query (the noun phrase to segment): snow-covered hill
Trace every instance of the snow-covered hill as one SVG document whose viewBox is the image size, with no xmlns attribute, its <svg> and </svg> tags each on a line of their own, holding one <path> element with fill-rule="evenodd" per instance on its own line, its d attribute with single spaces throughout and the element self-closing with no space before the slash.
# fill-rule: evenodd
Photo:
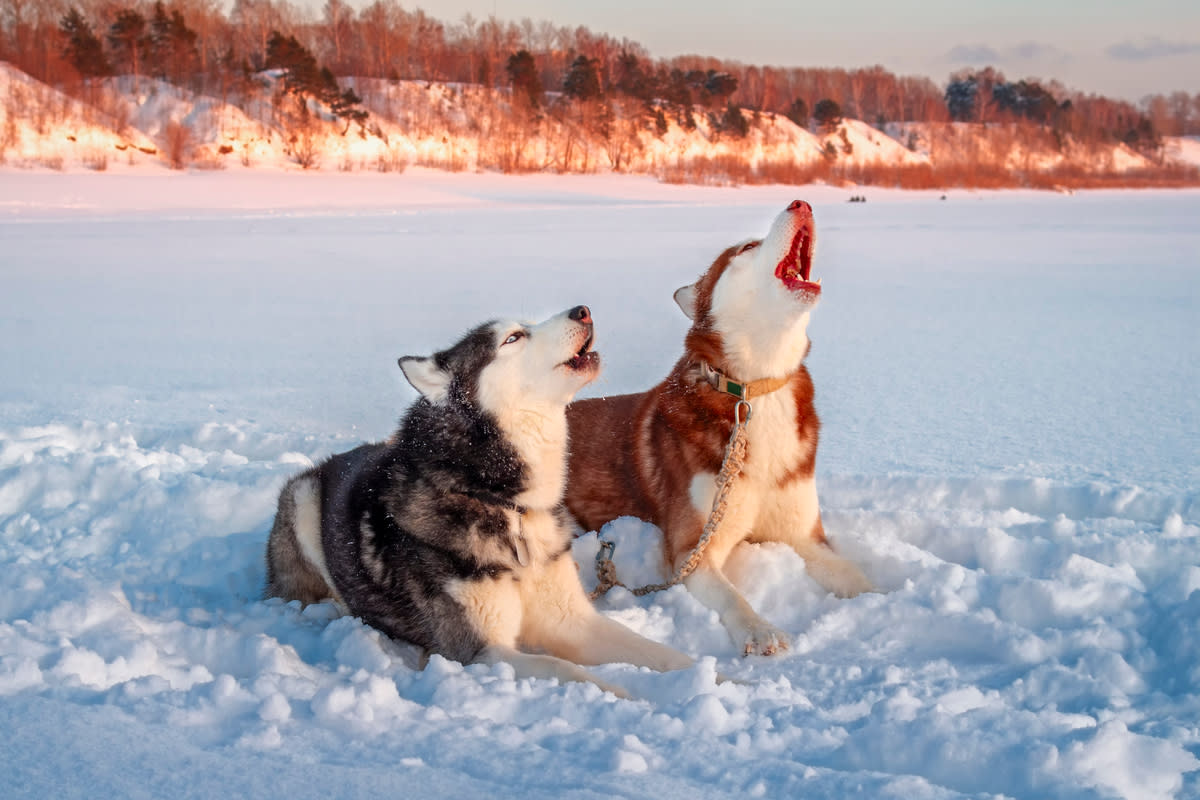
<svg viewBox="0 0 1200 800">
<path fill-rule="evenodd" d="M 931 161 L 947 165 L 974 165 L 995 166 L 1007 171 L 1022 172 L 1041 171 L 1073 165 L 1089 166 L 1097 171 L 1119 173 L 1152 167 L 1150 161 L 1124 144 L 1110 144 L 1086 146 L 1067 137 L 1056 138 L 1051 131 L 1012 124 L 922 123 L 892 123 L 886 128 L 894 137 Z"/>
<path fill-rule="evenodd" d="M 153 165 L 160 163 L 156 142 L 136 127 L 122 122 L 92 105 L 71 98 L 0 61 L 0 164 L 28 168 L 105 170 L 111 168 Z"/>
<path fill-rule="evenodd" d="M 1188 164 L 1200 168 L 1200 137 L 1167 137 L 1165 141 L 1165 149 L 1168 157 L 1180 163 Z"/>
<path fill-rule="evenodd" d="M 318 104 L 278 92 L 278 75 L 263 73 L 238 97 L 198 95 L 155 79 L 123 77 L 92 82 L 74 99 L 0 62 L 0 162 L 24 168 L 81 169 L 156 165 L 202 169 L 306 169 L 399 172 L 411 164 L 453 171 L 549 172 L 564 173 L 621 172 L 645 174 L 676 182 L 705 183 L 773 182 L 805 183 L 817 180 L 893 180 L 894 170 L 922 166 L 941 171 L 948 182 L 980 170 L 1015 186 L 1035 172 L 1065 168 L 1116 175 L 1153 166 L 1125 145 L 1085 146 L 1049 132 L 1025 126 L 909 123 L 891 124 L 883 131 L 849 118 L 830 131 L 810 131 L 779 115 L 744 112 L 746 135 L 723 129 L 721 115 L 698 108 L 682 118 L 671 112 L 656 122 L 639 106 L 616 103 L 610 108 L 572 106 L 553 94 L 531 120 L 512 110 L 508 92 L 471 85 L 358 79 L 344 82 L 358 92 L 371 116 L 364 125 L 343 123 Z M 1190 142 L 1168 142 L 1168 155 L 1191 164 Z"/>
<path fill-rule="evenodd" d="M 832 131 L 823 134 L 819 139 L 822 152 L 838 162 L 863 166 L 881 164 L 905 167 L 931 163 L 930 153 L 912 150 L 882 131 L 858 120 L 846 119 Z"/>
<path fill-rule="evenodd" d="M 260 121 L 253 119 L 235 105 L 205 95 L 190 95 L 169 83 L 153 79 L 125 77 L 99 82 L 98 92 L 102 102 L 113 116 L 128 120 L 128 124 L 161 144 L 168 159 L 174 142 L 185 165 L 203 167 L 222 167 L 235 163 L 280 166 L 289 160 L 281 133 Z"/>
</svg>

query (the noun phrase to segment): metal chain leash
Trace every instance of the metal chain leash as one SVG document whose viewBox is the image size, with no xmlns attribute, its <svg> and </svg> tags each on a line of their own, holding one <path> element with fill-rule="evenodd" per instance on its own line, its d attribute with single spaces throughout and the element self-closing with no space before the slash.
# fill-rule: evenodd
<svg viewBox="0 0 1200 800">
<path fill-rule="evenodd" d="M 642 596 L 669 588 L 681 582 L 697 568 L 710 541 L 717 531 L 726 512 L 732 485 L 744 467 L 747 444 L 746 428 L 753 410 L 751 404 L 745 400 L 739 400 L 736 405 L 734 425 L 727 443 L 722 464 L 716 479 L 716 492 L 710 514 L 698 541 L 684 562 L 679 566 L 671 579 L 663 583 L 651 584 L 631 589 L 618 579 L 612 556 L 615 549 L 615 543 L 600 539 L 600 549 L 597 554 L 595 564 L 598 584 L 588 597 L 593 600 L 602 596 L 615 586 L 621 586 L 628 589 L 636 596 Z"/>
</svg>

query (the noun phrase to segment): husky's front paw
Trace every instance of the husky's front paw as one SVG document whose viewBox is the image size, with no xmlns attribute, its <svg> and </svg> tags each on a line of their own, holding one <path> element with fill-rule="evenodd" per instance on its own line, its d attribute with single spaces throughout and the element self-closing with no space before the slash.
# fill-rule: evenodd
<svg viewBox="0 0 1200 800">
<path fill-rule="evenodd" d="M 785 632 L 766 622 L 761 621 L 746 630 L 743 639 L 743 655 L 773 655 L 787 650 L 790 645 L 790 639 Z"/>
</svg>

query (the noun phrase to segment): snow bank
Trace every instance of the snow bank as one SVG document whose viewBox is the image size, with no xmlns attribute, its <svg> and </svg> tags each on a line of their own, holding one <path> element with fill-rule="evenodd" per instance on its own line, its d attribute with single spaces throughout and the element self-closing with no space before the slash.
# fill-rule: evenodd
<svg viewBox="0 0 1200 800">
<path fill-rule="evenodd" d="M 846 119 L 833 131 L 823 134 L 819 139 L 823 154 L 831 154 L 837 162 L 864 166 L 881 165 L 911 166 L 931 163 L 930 154 L 914 152 L 886 133 L 859 120 Z"/>
<path fill-rule="evenodd" d="M 157 144 L 139 131 L 98 110 L 33 79 L 4 62 L 0 62 L 0 165 L 58 170 L 69 168 L 102 172 L 110 168 L 125 169 L 157 163 Z"/>
<path fill-rule="evenodd" d="M 801 560 L 782 547 L 743 547 L 730 571 L 754 605 L 797 636 L 792 652 L 779 659 L 740 659 L 716 618 L 680 588 L 639 600 L 617 589 L 600 606 L 614 619 L 702 658 L 696 669 L 666 676 L 611 665 L 600 672 L 633 688 L 642 701 L 616 702 L 593 687 L 514 679 L 508 667 L 463 667 L 436 657 L 421 671 L 414 654 L 328 607 L 261 601 L 262 551 L 279 483 L 308 462 L 313 446 L 243 423 L 153 436 L 118 423 L 17 429 L 0 436 L 0 555 L 11 590 L 0 603 L 0 688 L 26 732 L 50 703 L 54 714 L 100 715 L 104 726 L 135 724 L 140 748 L 167 729 L 182 736 L 185 750 L 211 755 L 236 787 L 235 765 L 249 758 L 255 771 L 293 773 L 334 793 L 371 779 L 336 769 L 353 764 L 394 780 L 432 770 L 441 782 L 465 788 L 471 779 L 538 795 L 589 787 L 623 795 L 626 776 L 643 776 L 662 789 L 713 797 L 741 791 L 835 796 L 858 787 L 882 797 L 1018 796 L 1166 798 L 1179 796 L 1185 776 L 1195 770 L 1197 695 L 1196 642 L 1200 525 L 1175 517 L 1146 525 L 1087 508 L 1083 518 L 1043 517 L 1019 486 L 980 479 L 968 493 L 938 482 L 893 479 L 890 494 L 873 493 L 864 478 L 825 481 L 826 524 L 839 547 L 860 562 L 885 593 L 842 602 L 824 594 L 805 574 Z M 88 734 L 58 744 L 71 761 L 32 787 L 73 786 L 85 781 L 125 794 L 164 756 L 154 747 L 126 778 L 96 776 L 76 765 L 94 758 L 104 739 Z M 609 526 L 623 577 L 639 581 L 659 575 L 654 528 L 625 519 Z M 578 539 L 575 556 L 589 585 L 595 538 Z M 0 771 L 0 784 L 15 790 L 21 766 Z M 23 761 L 27 746 L 10 746 L 9 765 Z M 740 683 L 716 685 L 716 666 Z"/>
<path fill-rule="evenodd" d="M 906 122 L 889 124 L 884 127 L 890 135 L 916 153 L 943 167 L 958 165 L 1007 170 L 1019 173 L 1073 166 L 1101 172 L 1120 173 L 1152 167 L 1150 160 L 1123 144 L 1084 144 L 1069 136 L 1058 136 L 1051 130 L 1004 123 L 981 124 L 957 122 L 951 123 Z"/>
<path fill-rule="evenodd" d="M 1164 146 L 1167 158 L 1196 167 L 1200 167 L 1200 137 L 1164 137 Z"/>
<path fill-rule="evenodd" d="M 0 724 L 7 730 L 0 776 L 3 796 L 348 796 L 366 793 L 551 797 L 1079 798 L 1194 798 L 1200 791 L 1200 520 L 1195 407 L 1199 379 L 1194 324 L 1196 193 L 1044 195 L 871 193 L 863 205 L 828 187 L 803 194 L 816 205 L 825 296 L 811 326 L 818 407 L 825 422 L 818 476 L 826 528 L 836 545 L 863 567 L 882 592 L 842 601 L 822 592 L 794 553 L 779 546 L 741 547 L 730 572 L 752 603 L 795 640 L 781 657 L 741 659 L 715 616 L 680 587 L 643 599 L 615 589 L 599 604 L 603 613 L 697 657 L 693 669 L 665 675 L 612 664 L 598 670 L 638 698 L 622 702 L 592 686 L 514 679 L 510 668 L 428 661 L 331 608 L 262 600 L 263 550 L 278 489 L 289 475 L 327 454 L 388 433 L 410 395 L 394 366 L 396 355 L 438 347 L 488 314 L 536 315 L 584 301 L 594 312 L 607 373 L 592 393 L 644 387 L 670 368 L 685 323 L 669 299 L 722 245 L 761 230 L 793 191 L 674 188 L 646 180 L 455 177 L 415 170 L 400 176 L 281 176 L 273 189 L 250 172 L 187 177 L 196 195 L 153 209 L 175 186 L 159 177 L 3 173 L 0 190 L 4 285 L 0 315 L 0 451 Z M 622 576 L 632 583 L 661 575 L 654 527 L 626 518 L 607 526 Z M 596 537 L 577 539 L 573 553 L 589 585 Z M 240 204 L 220 211 L 220 191 Z"/>
</svg>

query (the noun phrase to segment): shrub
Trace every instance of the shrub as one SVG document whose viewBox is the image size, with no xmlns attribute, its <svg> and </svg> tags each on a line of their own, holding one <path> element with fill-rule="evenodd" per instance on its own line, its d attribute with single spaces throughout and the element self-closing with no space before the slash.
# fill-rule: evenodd
<svg viewBox="0 0 1200 800">
<path fill-rule="evenodd" d="M 173 169 L 180 170 L 184 168 L 190 155 L 191 139 L 191 132 L 188 127 L 176 121 L 172 120 L 167 123 L 165 131 L 165 153 L 169 166 Z"/>
</svg>

